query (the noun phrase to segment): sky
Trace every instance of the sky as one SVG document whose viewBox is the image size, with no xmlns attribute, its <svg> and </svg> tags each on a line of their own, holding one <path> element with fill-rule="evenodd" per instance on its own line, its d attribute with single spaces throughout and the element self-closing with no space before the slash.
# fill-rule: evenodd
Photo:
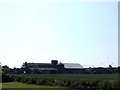
<svg viewBox="0 0 120 90">
<path fill-rule="evenodd" d="M 49 63 L 53 60 L 58 60 L 63 63 L 78 63 L 84 66 L 86 65 L 90 66 L 99 67 L 103 66 L 108 67 L 110 63 L 113 66 L 118 66 L 118 6 L 117 2 L 0 2 L 0 61 L 2 65 L 7 65 L 10 67 L 20 67 L 25 61 L 29 62 L 44 63 Z"/>
</svg>

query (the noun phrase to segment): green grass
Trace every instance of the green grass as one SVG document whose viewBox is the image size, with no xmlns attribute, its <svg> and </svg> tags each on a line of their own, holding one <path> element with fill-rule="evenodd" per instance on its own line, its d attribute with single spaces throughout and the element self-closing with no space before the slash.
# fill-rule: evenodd
<svg viewBox="0 0 120 90">
<path fill-rule="evenodd" d="M 35 77 L 43 79 L 44 78 L 50 79 L 65 80 L 118 80 L 118 74 L 13 74 L 16 76 L 22 76 L 35 78 Z"/>
<path fill-rule="evenodd" d="M 58 86 L 52 86 L 42 85 L 38 85 L 26 84 L 18 82 L 8 82 L 6 83 L 2 83 L 2 88 L 64 88 L 66 87 Z"/>
</svg>

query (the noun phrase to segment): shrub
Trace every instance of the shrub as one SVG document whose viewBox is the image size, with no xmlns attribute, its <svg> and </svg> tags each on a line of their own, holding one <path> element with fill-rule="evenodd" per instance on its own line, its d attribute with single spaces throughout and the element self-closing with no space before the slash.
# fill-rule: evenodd
<svg viewBox="0 0 120 90">
<path fill-rule="evenodd" d="M 13 76 L 11 76 L 6 74 L 2 74 L 2 82 L 10 82 L 14 81 L 14 80 Z"/>
<path fill-rule="evenodd" d="M 37 79 L 36 82 L 37 85 L 46 85 L 47 81 L 44 79 Z"/>
</svg>

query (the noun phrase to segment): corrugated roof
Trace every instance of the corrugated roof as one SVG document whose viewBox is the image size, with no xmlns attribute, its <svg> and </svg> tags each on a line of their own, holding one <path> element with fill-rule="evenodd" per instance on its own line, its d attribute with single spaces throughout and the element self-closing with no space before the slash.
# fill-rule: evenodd
<svg viewBox="0 0 120 90">
<path fill-rule="evenodd" d="M 83 68 L 83 66 L 78 63 L 63 63 L 65 68 Z"/>
</svg>

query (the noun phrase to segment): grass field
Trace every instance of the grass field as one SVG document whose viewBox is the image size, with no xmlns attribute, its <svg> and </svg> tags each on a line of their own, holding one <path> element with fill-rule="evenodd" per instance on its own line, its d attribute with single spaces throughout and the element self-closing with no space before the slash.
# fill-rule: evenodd
<svg viewBox="0 0 120 90">
<path fill-rule="evenodd" d="M 65 80 L 118 80 L 118 74 L 21 74 L 23 75 L 19 74 L 15 74 L 13 75 L 18 76 L 30 77 L 35 78 L 39 78 L 44 79 L 42 78 L 50 79 Z"/>
<path fill-rule="evenodd" d="M 66 87 L 58 86 L 54 86 L 40 85 L 36 85 L 28 84 L 17 82 L 8 82 L 6 83 L 2 83 L 2 88 L 64 88 Z"/>
</svg>

